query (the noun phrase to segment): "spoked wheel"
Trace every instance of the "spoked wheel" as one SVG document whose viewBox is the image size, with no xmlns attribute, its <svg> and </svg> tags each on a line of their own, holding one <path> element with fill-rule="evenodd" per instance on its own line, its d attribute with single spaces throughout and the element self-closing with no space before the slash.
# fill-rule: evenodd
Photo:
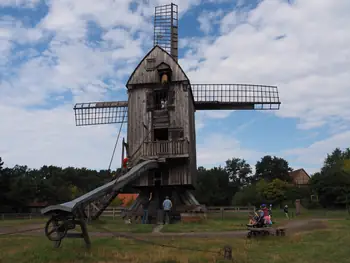
<svg viewBox="0 0 350 263">
<path fill-rule="evenodd" d="M 61 240 L 65 237 L 67 233 L 67 229 L 65 221 L 61 219 L 55 217 L 51 217 L 46 224 L 45 229 L 45 234 L 50 241 L 55 241 L 55 243 L 59 242 L 58 247 L 60 244 Z"/>
</svg>

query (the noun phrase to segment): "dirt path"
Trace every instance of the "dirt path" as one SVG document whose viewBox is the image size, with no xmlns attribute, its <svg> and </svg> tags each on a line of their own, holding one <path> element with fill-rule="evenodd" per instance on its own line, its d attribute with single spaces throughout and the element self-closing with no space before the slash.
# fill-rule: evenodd
<svg viewBox="0 0 350 263">
<path fill-rule="evenodd" d="M 164 233 L 160 232 L 146 233 L 139 234 L 141 233 L 112 232 L 91 232 L 88 234 L 92 237 L 111 237 L 120 235 L 124 235 L 139 238 L 173 238 L 177 237 L 196 238 L 210 238 L 217 237 L 215 238 L 226 237 L 245 237 L 247 233 L 246 229 L 245 231 L 237 231 L 215 232 L 197 232 L 175 233 Z M 324 222 L 330 219 L 303 219 L 301 220 L 292 220 L 283 225 L 286 230 L 287 234 L 292 233 L 304 231 L 310 231 L 310 230 L 326 228 L 326 223 Z M 20 227 L 20 226 L 9 229 L 0 228 L 0 235 L 6 233 L 18 231 L 24 231 L 37 228 L 42 228 L 42 229 L 34 231 L 22 233 L 19 234 L 26 235 L 32 235 L 39 236 L 44 234 L 43 224 L 32 224 L 28 225 Z"/>
</svg>

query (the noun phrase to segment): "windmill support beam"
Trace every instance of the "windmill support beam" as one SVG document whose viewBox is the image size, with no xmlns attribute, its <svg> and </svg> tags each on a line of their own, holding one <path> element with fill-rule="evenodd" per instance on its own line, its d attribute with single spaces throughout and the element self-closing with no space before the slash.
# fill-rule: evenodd
<svg viewBox="0 0 350 263">
<path fill-rule="evenodd" d="M 278 90 L 276 86 L 257 85 L 245 84 L 189 84 L 188 87 L 191 88 L 194 100 L 196 110 L 278 110 L 281 104 L 279 100 Z"/>
</svg>

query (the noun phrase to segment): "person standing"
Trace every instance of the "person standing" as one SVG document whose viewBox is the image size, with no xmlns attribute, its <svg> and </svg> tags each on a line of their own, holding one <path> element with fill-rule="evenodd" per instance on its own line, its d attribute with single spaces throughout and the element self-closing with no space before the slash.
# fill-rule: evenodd
<svg viewBox="0 0 350 263">
<path fill-rule="evenodd" d="M 170 222 L 170 212 L 172 207 L 172 203 L 168 196 L 166 196 L 166 198 L 163 202 L 164 219 L 164 223 L 167 224 L 171 223 Z"/>
<path fill-rule="evenodd" d="M 147 198 L 144 199 L 142 203 L 143 213 L 142 224 L 147 224 L 148 222 L 148 211 L 149 205 L 151 201 L 152 197 L 152 193 L 151 191 L 150 196 L 147 200 Z"/>
<path fill-rule="evenodd" d="M 269 208 L 269 212 L 270 222 L 272 225 L 272 204 L 270 204 Z"/>
<path fill-rule="evenodd" d="M 288 205 L 285 205 L 284 208 L 284 212 L 288 220 L 289 219 L 290 219 L 288 211 Z"/>
</svg>

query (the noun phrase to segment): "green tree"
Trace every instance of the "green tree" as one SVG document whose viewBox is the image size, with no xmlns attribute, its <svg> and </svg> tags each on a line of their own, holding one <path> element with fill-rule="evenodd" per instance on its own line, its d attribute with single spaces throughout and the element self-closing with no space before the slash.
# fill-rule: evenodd
<svg viewBox="0 0 350 263">
<path fill-rule="evenodd" d="M 336 148 L 331 154 L 327 154 L 327 155 L 324 161 L 323 166 L 321 169 L 321 173 L 326 173 L 331 170 L 338 169 L 344 169 L 344 167 L 347 167 L 346 164 L 350 158 L 350 148 L 347 148 L 343 151 L 340 150 L 340 148 Z"/>
<path fill-rule="evenodd" d="M 195 194 L 199 202 L 208 205 L 230 205 L 234 194 L 234 188 L 229 179 L 229 175 L 226 170 L 220 167 L 215 167 L 211 169 L 206 169 L 202 167 L 198 168 L 197 182 L 197 186 L 195 192 Z"/>
<path fill-rule="evenodd" d="M 320 172 L 315 174 L 311 177 L 310 184 L 313 191 L 317 194 L 319 199 L 319 203 L 324 207 L 340 207 L 349 206 L 350 184 L 350 175 L 348 165 L 348 161 L 350 158 L 350 152 L 349 148 L 342 151 L 337 147 L 331 154 L 327 154 Z"/>
<path fill-rule="evenodd" d="M 233 158 L 228 160 L 227 159 L 225 169 L 229 176 L 230 182 L 237 188 L 239 188 L 245 186 L 249 184 L 251 180 L 250 176 L 252 172 L 252 170 L 250 166 L 246 161 L 247 160 L 237 158 Z"/>
<path fill-rule="evenodd" d="M 114 207 L 118 207 L 122 205 L 123 204 L 123 200 L 121 200 L 121 199 L 116 197 L 112 202 L 110 205 L 110 206 Z"/>
<path fill-rule="evenodd" d="M 238 192 L 234 195 L 232 203 L 237 206 L 251 206 L 249 205 L 259 206 L 259 204 L 261 204 L 263 198 L 261 197 L 256 188 L 256 184 L 251 184 L 246 186 L 245 186 Z"/>
<path fill-rule="evenodd" d="M 1 156 L 0 159 L 0 173 L 3 168 L 4 162 L 3 163 Z"/>
<path fill-rule="evenodd" d="M 291 178 L 289 174 L 292 170 L 288 163 L 285 159 L 276 157 L 276 156 L 272 157 L 268 155 L 266 155 L 259 161 L 255 164 L 256 170 L 254 180 L 259 181 L 257 180 L 263 179 L 269 181 L 271 181 L 275 179 L 281 179 L 279 180 L 290 182 Z"/>
<path fill-rule="evenodd" d="M 288 183 L 279 179 L 275 179 L 270 182 L 268 182 L 264 180 L 260 180 L 257 184 L 257 191 L 263 198 L 265 202 L 282 205 L 282 201 L 286 200 L 287 195 L 286 195 L 289 188 L 293 186 Z"/>
</svg>

